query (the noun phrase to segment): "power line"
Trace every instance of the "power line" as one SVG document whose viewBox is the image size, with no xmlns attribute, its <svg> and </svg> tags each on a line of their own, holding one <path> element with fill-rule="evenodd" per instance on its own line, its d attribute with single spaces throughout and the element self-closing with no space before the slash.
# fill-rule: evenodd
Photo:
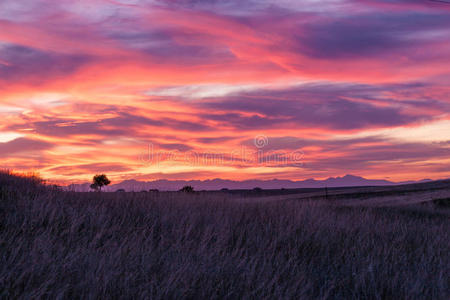
<svg viewBox="0 0 450 300">
<path fill-rule="evenodd" d="M 450 4 L 450 1 L 438 0 L 429 0 L 427 1 L 433 2 L 437 2 L 446 4 Z"/>
</svg>

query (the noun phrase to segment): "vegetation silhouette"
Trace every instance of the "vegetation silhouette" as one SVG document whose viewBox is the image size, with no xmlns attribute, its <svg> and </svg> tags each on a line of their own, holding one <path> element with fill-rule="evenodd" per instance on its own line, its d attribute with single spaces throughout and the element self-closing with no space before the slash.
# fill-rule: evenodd
<svg viewBox="0 0 450 300">
<path fill-rule="evenodd" d="M 323 189 L 296 196 L 295 201 L 279 198 L 240 194 L 226 195 L 213 191 L 205 193 L 86 193 L 57 189 L 39 182 L 39 178 L 13 175 L 0 171 L 0 299 L 58 298 L 95 299 L 373 299 L 448 299 L 448 272 L 450 245 L 448 208 L 433 204 L 431 195 L 435 195 L 438 202 L 445 202 L 450 192 L 450 180 L 439 182 L 400 186 L 329 189 L 329 195 L 337 199 L 332 203 L 325 201 Z M 397 202 L 400 196 L 417 204 L 394 207 L 370 206 L 390 200 Z M 361 201 L 359 206 L 342 205 L 348 201 Z"/>
<path fill-rule="evenodd" d="M 92 183 L 90 186 L 90 188 L 96 191 L 101 191 L 102 187 L 105 186 L 109 185 L 111 182 L 107 177 L 105 174 L 98 174 L 93 177 Z"/>
<path fill-rule="evenodd" d="M 184 186 L 183 188 L 178 191 L 188 193 L 192 193 L 194 192 L 194 188 L 191 186 Z"/>
</svg>

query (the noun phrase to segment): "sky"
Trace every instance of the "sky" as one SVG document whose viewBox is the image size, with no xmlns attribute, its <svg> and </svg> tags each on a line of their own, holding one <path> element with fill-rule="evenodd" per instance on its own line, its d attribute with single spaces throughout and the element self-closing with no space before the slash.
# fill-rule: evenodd
<svg viewBox="0 0 450 300">
<path fill-rule="evenodd" d="M 395 181 L 448 178 L 450 174 L 450 1 L 338 0 L 266 0 L 254 1 L 232 0 L 69 0 L 1 0 L 0 6 L 0 167 L 23 172 L 35 172 L 52 181 L 67 183 L 88 181 L 96 173 L 106 173 L 113 182 L 128 179 L 148 180 L 169 179 L 320 179 L 348 174 Z"/>
</svg>

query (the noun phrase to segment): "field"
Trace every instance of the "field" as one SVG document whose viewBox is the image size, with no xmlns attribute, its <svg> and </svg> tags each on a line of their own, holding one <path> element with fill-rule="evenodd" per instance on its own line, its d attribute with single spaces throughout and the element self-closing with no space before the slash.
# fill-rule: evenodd
<svg viewBox="0 0 450 300">
<path fill-rule="evenodd" d="M 220 192 L 190 193 L 86 193 L 66 192 L 56 188 L 42 186 L 37 178 L 29 178 L 0 173 L 0 299 L 72 298 L 227 299 L 247 298 L 258 299 L 449 299 L 450 233 L 449 211 L 450 181 L 405 186 L 298 191 L 293 193 Z"/>
</svg>

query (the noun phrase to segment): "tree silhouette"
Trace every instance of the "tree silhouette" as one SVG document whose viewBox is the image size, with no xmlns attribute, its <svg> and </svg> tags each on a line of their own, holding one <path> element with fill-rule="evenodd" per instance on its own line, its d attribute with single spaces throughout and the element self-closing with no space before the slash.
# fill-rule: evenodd
<svg viewBox="0 0 450 300">
<path fill-rule="evenodd" d="M 190 193 L 194 192 L 194 188 L 191 186 L 184 186 L 181 190 L 180 188 L 180 192 Z"/>
<path fill-rule="evenodd" d="M 92 183 L 90 186 L 91 189 L 97 190 L 101 191 L 101 188 L 110 184 L 111 182 L 107 177 L 105 174 L 98 174 L 93 177 Z"/>
</svg>

